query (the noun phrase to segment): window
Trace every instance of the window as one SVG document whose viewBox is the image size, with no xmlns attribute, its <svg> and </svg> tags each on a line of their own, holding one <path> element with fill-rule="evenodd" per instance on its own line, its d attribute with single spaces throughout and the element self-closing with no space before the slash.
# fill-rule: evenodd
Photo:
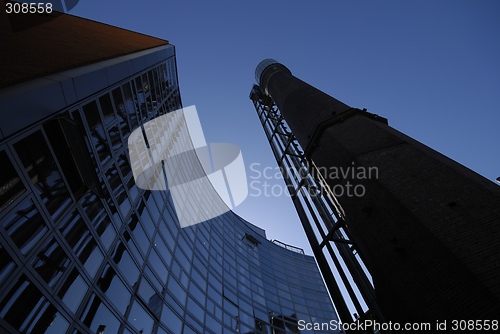
<svg viewBox="0 0 500 334">
<path fill-rule="evenodd" d="M 41 239 L 48 231 L 46 224 L 41 217 L 32 199 L 27 198 L 24 202 L 17 206 L 12 212 L 2 219 L 2 226 L 23 254 L 27 254 Z"/>
<path fill-rule="evenodd" d="M 25 275 L 21 275 L 12 289 L 0 303 L 0 317 L 12 326 L 21 332 L 26 333 L 64 333 L 68 325 L 67 321 L 61 317 L 55 308 L 29 280 Z"/>
<path fill-rule="evenodd" d="M 11 204 L 25 192 L 25 188 L 22 183 L 9 158 L 5 151 L 0 151 L 0 166 L 2 166 L 2 173 L 0 173 L 0 213 Z"/>
<path fill-rule="evenodd" d="M 89 328 L 91 333 L 104 333 L 104 329 L 106 333 L 117 333 L 120 326 L 120 322 L 118 320 L 114 315 L 103 303 L 100 298 L 93 294 L 88 302 L 82 315 L 82 319 L 84 324 Z"/>
<path fill-rule="evenodd" d="M 145 333 L 151 333 L 154 325 L 154 321 L 152 317 L 137 300 L 134 303 L 130 312 L 129 319 L 130 323 L 138 330 L 142 330 Z"/>
<path fill-rule="evenodd" d="M 27 173 L 35 186 L 36 192 L 41 198 L 43 203 L 45 204 L 50 214 L 55 218 L 59 216 L 65 208 L 71 204 L 71 197 L 66 187 L 65 183 L 41 131 L 37 131 L 15 144 L 14 147 Z"/>
<path fill-rule="evenodd" d="M 43 245 L 41 250 L 37 254 L 32 261 L 31 264 L 41 277 L 49 286 L 54 287 L 61 279 L 64 273 L 71 262 L 68 256 L 58 243 L 55 238 L 49 238 Z"/>
<path fill-rule="evenodd" d="M 90 133 L 90 140 L 98 155 L 100 161 L 102 165 L 106 164 L 110 159 L 111 154 L 108 143 L 105 130 L 103 126 L 99 111 L 95 100 L 82 107 L 86 122 L 88 125 Z"/>
<path fill-rule="evenodd" d="M 130 301 L 131 294 L 127 289 L 122 281 L 117 275 L 113 268 L 108 264 L 101 275 L 96 285 L 105 293 L 105 295 L 109 298 L 116 308 L 122 315 L 125 314 L 126 309 Z"/>
<path fill-rule="evenodd" d="M 76 269 L 74 269 L 64 283 L 58 294 L 58 295 L 74 314 L 77 310 L 80 304 L 88 289 L 88 285 L 84 281 Z"/>
</svg>

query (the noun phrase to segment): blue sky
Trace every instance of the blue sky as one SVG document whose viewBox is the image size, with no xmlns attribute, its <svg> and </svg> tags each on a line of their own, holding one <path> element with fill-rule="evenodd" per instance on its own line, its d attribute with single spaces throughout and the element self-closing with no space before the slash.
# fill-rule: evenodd
<svg viewBox="0 0 500 334">
<path fill-rule="evenodd" d="M 168 40 L 176 46 L 179 81 L 184 106 L 196 105 L 207 141 L 232 143 L 241 147 L 249 178 L 257 174 L 249 169 L 251 164 L 260 163 L 259 170 L 276 165 L 252 104 L 248 96 L 253 83 L 255 66 L 264 58 L 273 58 L 285 64 L 296 76 L 353 107 L 363 108 L 387 118 L 390 125 L 466 166 L 493 181 L 500 173 L 500 2 L 493 0 L 469 1 L 239 1 L 165 1 L 153 0 L 137 1 L 109 0 L 105 1 L 82 1 L 72 10 L 72 14 Z M 290 199 L 285 196 L 267 196 L 249 196 L 235 211 L 249 221 L 265 229 L 270 239 L 278 239 L 311 252 Z M 266 180 L 280 186 L 281 180 Z M 257 193 L 250 188 L 250 195 Z"/>
</svg>

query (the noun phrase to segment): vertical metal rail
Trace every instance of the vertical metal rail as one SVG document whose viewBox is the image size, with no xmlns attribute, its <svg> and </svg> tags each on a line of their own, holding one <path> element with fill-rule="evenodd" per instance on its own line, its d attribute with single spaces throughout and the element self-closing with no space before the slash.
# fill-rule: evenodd
<svg viewBox="0 0 500 334">
<path fill-rule="evenodd" d="M 265 133 L 282 174 L 286 185 L 298 214 L 307 237 L 332 299 L 342 322 L 351 323 L 353 319 L 325 253 L 329 255 L 329 260 L 333 263 L 351 302 L 360 316 L 365 313 L 358 298 L 356 291 L 361 295 L 364 302 L 375 319 L 380 322 L 385 322 L 376 301 L 374 289 L 366 273 L 361 264 L 361 260 L 354 252 L 356 248 L 351 239 L 344 211 L 315 165 L 305 157 L 303 151 L 294 136 L 289 130 L 279 110 L 271 98 L 262 92 L 259 86 L 254 85 L 250 95 Z M 332 242 L 340 256 L 340 259 L 333 248 Z M 349 277 L 354 281 L 353 285 Z"/>
</svg>

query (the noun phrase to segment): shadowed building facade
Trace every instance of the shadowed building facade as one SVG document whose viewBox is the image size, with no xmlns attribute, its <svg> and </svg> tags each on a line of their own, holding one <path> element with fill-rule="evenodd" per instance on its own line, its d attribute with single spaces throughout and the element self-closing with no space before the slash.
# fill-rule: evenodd
<svg viewBox="0 0 500 334">
<path fill-rule="evenodd" d="M 174 47 L 166 41 L 68 15 L 48 18 L 34 27 L 28 15 L 19 15 L 13 33 L 2 15 L 2 77 L 0 95 L 0 283 L 0 333 L 175 333 L 297 333 L 300 319 L 306 322 L 336 319 L 335 311 L 313 258 L 293 247 L 267 240 L 264 231 L 231 212 L 181 230 L 169 190 L 153 191 L 139 189 L 134 182 L 126 144 L 131 132 L 152 119 L 182 107 L 178 85 Z M 202 205 L 210 206 L 211 198 L 200 199 Z M 165 134 L 175 146 L 176 136 Z M 189 169 L 190 161 L 185 161 L 184 170 Z"/>
<path fill-rule="evenodd" d="M 452 160 L 389 126 L 387 120 L 377 115 L 347 105 L 293 76 L 289 69 L 274 60 L 269 59 L 261 62 L 256 71 L 257 86 L 252 90 L 251 99 L 266 107 L 264 101 L 269 98 L 279 109 L 289 128 L 304 150 L 305 156 L 317 166 L 329 188 L 362 185 L 366 192 L 361 196 L 336 196 L 345 213 L 346 222 L 359 252 L 373 279 L 377 303 L 387 321 L 405 322 L 472 319 L 498 319 L 500 306 L 500 188 L 492 182 Z M 328 173 L 336 169 L 347 170 L 353 168 L 357 173 L 348 173 L 343 177 L 328 177 Z M 358 171 L 367 171 L 377 169 L 376 177 L 360 177 Z"/>
</svg>

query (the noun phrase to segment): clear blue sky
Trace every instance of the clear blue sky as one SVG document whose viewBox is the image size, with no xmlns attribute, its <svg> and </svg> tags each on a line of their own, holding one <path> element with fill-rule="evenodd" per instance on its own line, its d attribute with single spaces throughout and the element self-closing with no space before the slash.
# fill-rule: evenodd
<svg viewBox="0 0 500 334">
<path fill-rule="evenodd" d="M 256 174 L 248 169 L 253 162 L 261 164 L 260 169 L 276 165 L 248 94 L 254 82 L 254 68 L 264 58 L 274 58 L 289 67 L 293 74 L 353 107 L 363 108 L 387 118 L 390 125 L 472 169 L 492 181 L 500 175 L 500 1 L 492 0 L 468 1 L 370 1 L 167 1 L 154 0 L 132 1 L 126 0 L 82 1 L 70 12 L 75 15 L 165 39 L 176 46 L 181 95 L 185 106 L 196 105 L 207 141 L 233 143 L 241 147 L 249 178 Z M 311 254 L 295 211 L 288 197 L 249 197 L 235 211 L 244 218 L 266 230 L 268 237 L 301 247 Z"/>
</svg>

